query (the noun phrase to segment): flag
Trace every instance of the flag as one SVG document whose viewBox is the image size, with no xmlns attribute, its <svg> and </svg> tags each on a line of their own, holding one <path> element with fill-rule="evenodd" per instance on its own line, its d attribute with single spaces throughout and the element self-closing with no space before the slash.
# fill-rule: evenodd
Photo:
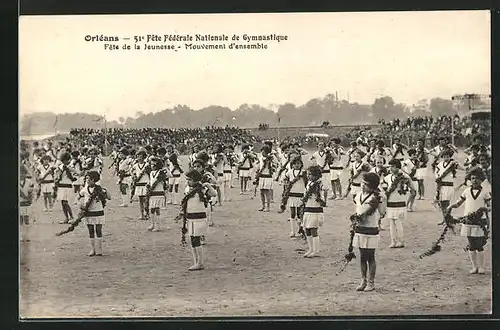
<svg viewBox="0 0 500 330">
<path fill-rule="evenodd" d="M 104 118 L 100 117 L 99 118 L 92 120 L 95 122 L 99 122 Z"/>
<path fill-rule="evenodd" d="M 280 116 L 278 114 L 278 125 L 280 122 Z"/>
</svg>

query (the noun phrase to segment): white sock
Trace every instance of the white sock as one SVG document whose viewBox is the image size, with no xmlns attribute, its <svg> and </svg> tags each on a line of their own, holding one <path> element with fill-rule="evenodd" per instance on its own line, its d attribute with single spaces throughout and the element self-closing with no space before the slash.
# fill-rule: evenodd
<svg viewBox="0 0 500 330">
<path fill-rule="evenodd" d="M 225 189 L 224 192 L 226 200 L 227 202 L 230 198 L 230 190 L 231 186 L 230 185 L 230 181 L 226 181 L 224 185 L 225 185 Z"/>
<path fill-rule="evenodd" d="M 484 251 L 476 251 L 477 260 L 477 264 L 478 270 L 479 268 L 484 269 Z"/>
<path fill-rule="evenodd" d="M 89 243 L 91 248 L 91 252 L 95 252 L 95 238 L 89 238 Z"/>
<path fill-rule="evenodd" d="M 204 262 L 203 257 L 203 250 L 202 246 L 197 246 L 199 247 L 196 247 L 198 258 L 198 263 L 199 265 L 203 265 Z"/>
<path fill-rule="evenodd" d="M 289 219 L 290 225 L 290 233 L 295 233 L 295 224 L 296 220 L 292 218 Z"/>
<path fill-rule="evenodd" d="M 319 245 L 320 243 L 319 236 L 315 236 L 317 237 L 313 237 L 313 253 L 317 254 L 318 253 L 320 252 L 320 245 Z"/>
<path fill-rule="evenodd" d="M 197 249 L 196 247 L 193 247 L 191 248 L 192 252 L 193 260 L 193 264 L 196 265 L 199 263 Z"/>
<path fill-rule="evenodd" d="M 96 236 L 95 243 L 95 250 L 96 254 L 102 254 L 102 236 L 101 238 L 97 237 Z"/>
<path fill-rule="evenodd" d="M 306 236 L 308 247 L 308 251 L 305 253 L 309 254 L 313 252 L 313 240 L 312 236 Z"/>
<path fill-rule="evenodd" d="M 154 229 L 158 230 L 159 228 L 159 219 L 158 215 L 155 215 L 153 222 Z"/>
<path fill-rule="evenodd" d="M 207 223 L 211 225 L 213 224 L 212 217 L 212 213 L 211 208 L 209 205 L 207 212 Z"/>
<path fill-rule="evenodd" d="M 154 220 L 156 216 L 155 214 L 151 213 L 150 212 L 150 217 L 149 217 L 151 222 L 150 227 L 147 229 L 152 229 L 154 228 L 155 220 Z"/>
<path fill-rule="evenodd" d="M 477 255 L 476 251 L 468 251 L 469 256 L 473 267 L 473 269 L 477 269 L 478 268 L 477 261 Z"/>
<path fill-rule="evenodd" d="M 398 243 L 403 243 L 404 237 L 403 224 L 401 219 L 397 219 L 394 221 L 396 228 L 396 239 Z"/>
<path fill-rule="evenodd" d="M 127 195 L 122 195 L 122 204 L 126 205 L 127 201 Z"/>
<path fill-rule="evenodd" d="M 395 220 L 393 219 L 389 219 L 390 229 L 391 244 L 395 244 L 396 242 L 396 236 L 397 238 Z"/>
<path fill-rule="evenodd" d="M 220 186 L 220 199 L 221 201 L 225 201 L 225 186 L 224 181 Z"/>
</svg>

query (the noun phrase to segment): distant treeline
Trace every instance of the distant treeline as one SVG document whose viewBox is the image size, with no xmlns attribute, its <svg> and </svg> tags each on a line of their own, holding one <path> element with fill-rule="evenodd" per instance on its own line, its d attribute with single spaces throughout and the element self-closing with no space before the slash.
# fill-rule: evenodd
<svg viewBox="0 0 500 330">
<path fill-rule="evenodd" d="M 266 107 L 254 104 L 243 104 L 235 110 L 215 105 L 198 110 L 194 110 L 185 105 L 180 105 L 153 113 L 145 113 L 139 110 L 134 117 L 121 117 L 117 120 L 107 122 L 107 128 L 114 128 L 122 127 L 131 128 L 162 127 L 168 128 L 218 126 L 235 126 L 245 128 L 254 128 L 265 123 L 268 127 L 283 126 L 321 126 L 326 120 L 331 125 L 342 125 L 375 124 L 381 119 L 388 120 L 395 118 L 405 118 L 409 116 L 437 116 L 455 114 L 451 99 L 434 98 L 429 101 L 423 100 L 416 106 L 409 107 L 401 103 L 395 103 L 391 97 L 387 96 L 377 98 L 372 105 L 365 105 L 337 99 L 334 94 L 329 94 L 322 98 L 315 98 L 300 106 L 290 103 L 274 107 Z M 56 115 L 50 112 L 27 114 L 20 118 L 20 126 L 21 135 L 47 134 L 57 131 L 66 132 L 73 128 L 104 128 L 104 118 L 98 115 L 85 113 L 63 114 Z M 459 111 L 467 111 L 465 106 L 459 108 Z"/>
</svg>

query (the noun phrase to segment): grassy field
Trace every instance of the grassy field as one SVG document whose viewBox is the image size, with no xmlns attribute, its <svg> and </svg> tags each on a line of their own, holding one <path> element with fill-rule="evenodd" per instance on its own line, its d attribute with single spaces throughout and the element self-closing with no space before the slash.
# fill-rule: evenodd
<svg viewBox="0 0 500 330">
<path fill-rule="evenodd" d="M 29 226 L 30 242 L 21 243 L 20 290 L 20 315 L 27 318 L 78 317 L 183 317 L 218 316 L 339 316 L 473 314 L 490 313 L 492 300 L 491 259 L 490 241 L 486 247 L 486 275 L 469 275 L 470 263 L 463 249 L 467 239 L 450 234 L 440 253 L 420 260 L 418 256 L 440 235 L 440 215 L 433 207 L 430 200 L 416 201 L 415 212 L 409 214 L 405 225 L 405 249 L 390 249 L 389 230 L 382 231 L 380 244 L 376 254 L 377 263 L 376 292 L 355 292 L 360 276 L 357 258 L 340 275 L 338 263 L 346 252 L 349 234 L 348 216 L 354 211 L 351 200 L 331 201 L 325 211 L 325 224 L 319 231 L 321 242 L 320 258 L 304 259 L 295 249 L 306 247 L 304 241 L 290 239 L 286 213 L 277 214 L 278 203 L 273 204 L 270 213 L 257 212 L 261 202 L 250 194 L 240 196 L 237 181 L 231 192 L 233 201 L 214 208 L 214 227 L 210 227 L 204 249 L 206 261 L 204 271 L 188 272 L 192 259 L 189 247 L 180 246 L 180 225 L 173 222 L 179 206 L 169 205 L 162 215 L 160 232 L 147 232 L 148 222 L 139 220 L 138 202 L 121 209 L 116 178 L 111 176 L 106 162 L 103 183 L 112 193 L 113 200 L 108 203 L 103 245 L 104 257 L 87 257 L 89 249 L 87 229 L 82 224 L 73 232 L 57 238 L 54 233 L 64 228 L 58 221 L 63 217 L 60 205 L 56 205 L 52 214 L 43 213 L 41 200 L 31 208 L 36 221 Z M 427 179 L 427 199 L 434 195 L 435 185 L 432 179 Z M 275 190 L 276 203 L 281 195 L 281 187 Z M 348 174 L 346 170 L 342 181 L 345 187 Z M 462 207 L 453 214 L 463 215 Z"/>
</svg>

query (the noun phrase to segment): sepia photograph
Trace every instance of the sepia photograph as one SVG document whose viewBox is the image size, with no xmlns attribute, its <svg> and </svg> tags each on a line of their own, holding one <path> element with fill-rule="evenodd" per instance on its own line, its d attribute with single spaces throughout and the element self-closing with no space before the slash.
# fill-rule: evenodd
<svg viewBox="0 0 500 330">
<path fill-rule="evenodd" d="M 452 11 L 97 15 L 19 16 L 19 313 L 21 320 L 65 318 L 121 318 L 336 317 L 484 315 L 492 314 L 491 13 L 487 10 Z"/>
</svg>

